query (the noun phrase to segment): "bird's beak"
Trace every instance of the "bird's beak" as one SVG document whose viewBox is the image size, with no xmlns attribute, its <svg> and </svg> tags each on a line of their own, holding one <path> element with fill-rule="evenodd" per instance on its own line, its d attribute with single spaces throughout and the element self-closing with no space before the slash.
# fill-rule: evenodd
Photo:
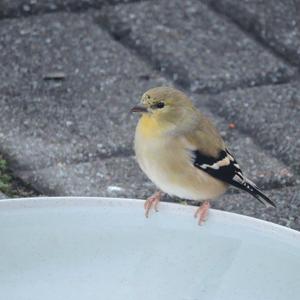
<svg viewBox="0 0 300 300">
<path fill-rule="evenodd" d="M 135 106 L 129 111 L 132 112 L 139 112 L 144 113 L 148 112 L 147 108 L 143 106 Z"/>
</svg>

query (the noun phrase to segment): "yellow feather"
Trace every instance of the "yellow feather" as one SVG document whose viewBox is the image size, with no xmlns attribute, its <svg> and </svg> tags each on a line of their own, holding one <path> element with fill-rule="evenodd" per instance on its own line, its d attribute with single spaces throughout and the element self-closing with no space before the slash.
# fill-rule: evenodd
<svg viewBox="0 0 300 300">
<path fill-rule="evenodd" d="M 157 118 L 154 118 L 148 115 L 144 114 L 140 119 L 138 123 L 138 127 L 137 129 L 141 135 L 145 138 L 147 138 L 156 137 L 160 135 L 162 130 L 161 124 L 158 122 Z"/>
</svg>

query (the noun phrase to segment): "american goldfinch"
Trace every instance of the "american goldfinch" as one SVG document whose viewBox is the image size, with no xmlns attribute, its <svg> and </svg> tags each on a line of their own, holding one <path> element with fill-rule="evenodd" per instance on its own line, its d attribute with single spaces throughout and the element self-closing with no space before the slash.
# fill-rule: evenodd
<svg viewBox="0 0 300 300">
<path fill-rule="evenodd" d="M 205 201 L 196 211 L 195 216 L 200 224 L 206 220 L 210 206 L 209 201 L 217 198 L 224 193 L 232 185 L 249 193 L 265 205 L 275 206 L 274 202 L 267 197 L 254 183 L 244 176 L 235 158 L 229 151 L 219 133 L 209 119 L 196 109 L 191 101 L 182 91 L 169 87 L 157 87 L 149 90 L 142 96 L 140 105 L 133 107 L 131 111 L 142 113 L 136 128 L 134 147 L 137 161 L 143 171 L 160 190 L 146 200 L 145 205 L 145 214 L 147 218 L 152 206 L 157 212 L 157 207 L 163 192 L 183 199 Z"/>
</svg>

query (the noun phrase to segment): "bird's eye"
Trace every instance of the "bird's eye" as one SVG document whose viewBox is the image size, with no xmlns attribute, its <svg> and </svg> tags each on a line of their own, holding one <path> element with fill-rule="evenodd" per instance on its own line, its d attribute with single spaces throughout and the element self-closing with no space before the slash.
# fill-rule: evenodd
<svg viewBox="0 0 300 300">
<path fill-rule="evenodd" d="M 163 102 L 159 102 L 155 105 L 157 109 L 158 107 L 159 109 L 163 108 L 165 104 Z"/>
</svg>

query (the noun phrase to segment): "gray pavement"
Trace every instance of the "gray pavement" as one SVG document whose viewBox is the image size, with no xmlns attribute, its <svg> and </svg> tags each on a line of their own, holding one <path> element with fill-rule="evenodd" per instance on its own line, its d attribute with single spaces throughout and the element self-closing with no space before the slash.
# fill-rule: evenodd
<svg viewBox="0 0 300 300">
<path fill-rule="evenodd" d="M 278 210 L 266 209 L 249 196 L 233 189 L 213 205 L 217 208 L 254 216 L 300 230 L 299 210 L 300 206 L 299 188 L 300 132 L 300 102 L 297 47 L 300 40 L 286 12 L 290 4 L 276 6 L 269 3 L 265 8 L 265 16 L 275 16 L 277 24 L 286 24 L 277 29 L 266 25 L 267 35 L 262 34 L 263 20 L 261 6 L 237 1 L 133 1 L 75 1 L 71 0 L 23 1 L 1 1 L 0 25 L 0 104 L 2 115 L 0 119 L 0 150 L 8 159 L 15 175 L 44 195 L 114 196 L 144 198 L 156 189 L 140 171 L 134 159 L 132 145 L 136 116 L 129 115 L 129 109 L 138 102 L 141 95 L 148 88 L 160 85 L 175 85 L 190 95 L 197 107 L 213 119 L 231 150 L 236 156 L 245 173 L 264 189 L 278 204 Z M 231 13 L 231 8 L 236 10 L 238 17 Z M 175 201 L 166 196 L 165 201 Z"/>
<path fill-rule="evenodd" d="M 136 104 L 141 92 L 152 86 L 163 85 L 166 81 L 158 73 L 154 72 L 142 61 L 137 59 L 125 48 L 114 40 L 94 22 L 93 11 L 82 14 L 57 13 L 3 21 L 0 29 L 1 57 L 2 64 L 0 77 L 1 105 L 3 115 L 0 121 L 1 129 L 0 139 L 3 149 L 11 159 L 16 169 L 40 169 L 62 162 L 69 164 L 97 159 L 115 154 L 121 156 L 132 152 L 132 133 L 134 129 L 134 123 L 128 109 Z M 65 75 L 62 80 L 45 80 L 44 78 L 54 72 L 61 72 Z"/>
<path fill-rule="evenodd" d="M 235 123 L 238 129 L 242 131 L 246 134 L 253 137 L 261 147 L 267 150 L 275 157 L 279 160 L 284 162 L 291 168 L 299 173 L 300 169 L 300 128 L 299 124 L 300 116 L 300 97 L 299 82 L 272 86 L 272 85 L 256 88 L 238 90 L 220 94 L 216 96 L 210 96 L 207 100 L 208 105 L 218 114 Z"/>
<path fill-rule="evenodd" d="M 269 1 L 255 0 L 247 1 L 225 0 L 200 0 L 203 2 L 210 5 L 214 10 L 229 17 L 239 25 L 243 29 L 253 35 L 254 38 L 258 39 L 266 46 L 283 57 L 287 60 L 292 62 L 299 66 L 300 62 L 300 0 L 275 0 Z"/>
<path fill-rule="evenodd" d="M 276 82 L 285 82 L 294 74 L 295 70 L 283 61 L 275 57 L 267 50 L 250 38 L 233 24 L 228 22 L 197 0 L 181 1 L 174 1 L 160 0 L 110 6 L 102 10 L 102 24 L 107 26 L 114 36 L 126 44 L 134 48 L 148 58 L 158 69 L 163 70 L 176 82 L 197 92 L 216 92 L 239 86 L 252 86 Z"/>
</svg>

